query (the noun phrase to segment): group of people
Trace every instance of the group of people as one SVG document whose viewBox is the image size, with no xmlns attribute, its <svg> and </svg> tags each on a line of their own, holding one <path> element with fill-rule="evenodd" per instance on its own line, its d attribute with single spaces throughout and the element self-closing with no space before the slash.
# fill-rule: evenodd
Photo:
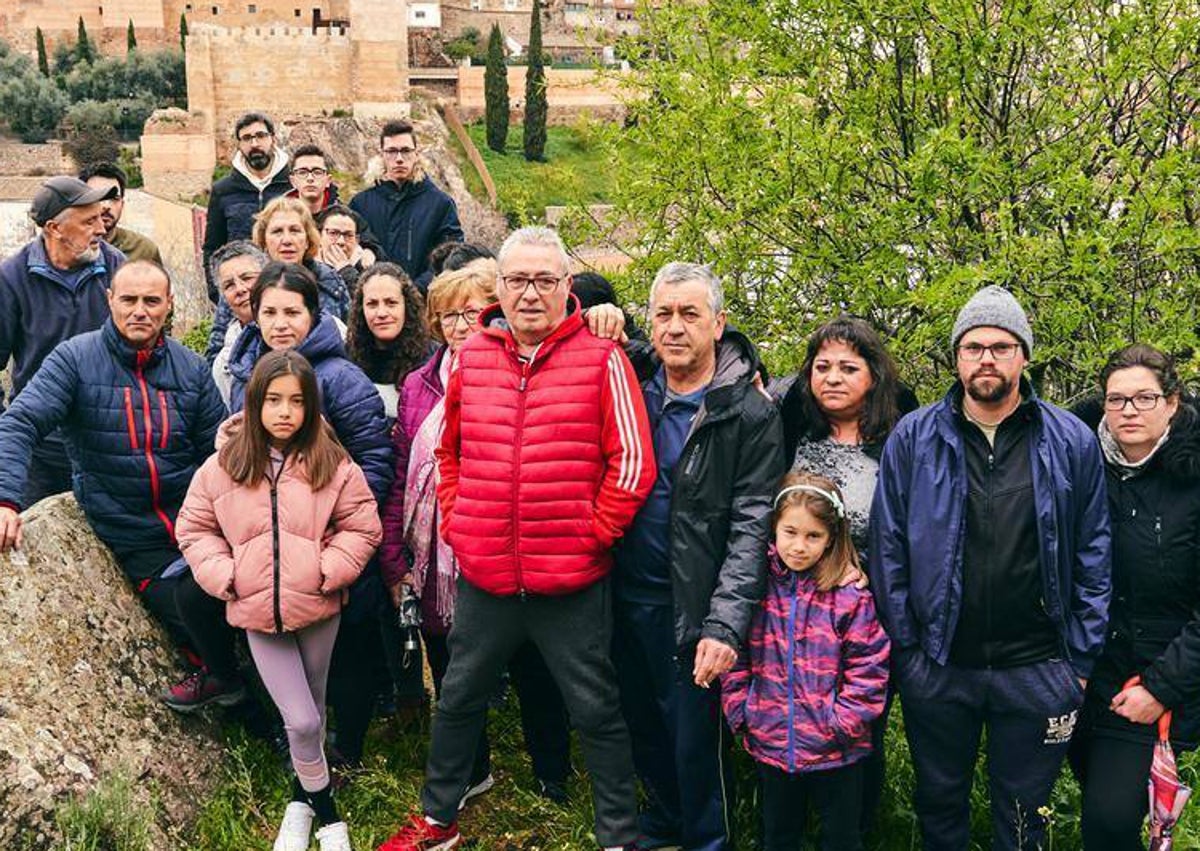
<svg viewBox="0 0 1200 851">
<path fill-rule="evenodd" d="M 172 304 L 171 278 L 140 241 L 120 234 L 124 176 L 107 167 L 47 181 L 31 203 L 38 236 L 0 264 L 0 363 L 12 361 L 13 395 L 0 417 L 0 550 L 21 545 L 21 509 L 69 487 L 149 610 L 184 651 L 192 672 L 163 695 L 175 710 L 254 705 L 260 682 L 285 731 L 295 780 L 274 849 L 331 851 L 351 848 L 334 796 L 330 757 L 356 763 L 380 698 L 425 688 L 399 658 L 396 613 L 415 610 L 437 697 L 420 806 L 379 851 L 439 851 L 459 844 L 458 811 L 494 785 L 485 718 L 503 677 L 512 678 L 539 795 L 566 801 L 572 729 L 578 734 L 591 783 L 597 844 L 604 849 L 732 849 L 731 733 L 758 763 L 763 849 L 796 851 L 816 810 L 820 848 L 859 849 L 873 824 L 886 774 L 883 738 L 893 697 L 899 697 L 916 777 L 914 805 L 926 849 L 967 848 L 972 777 L 985 731 L 994 848 L 1041 848 L 1049 793 L 1066 759 L 1083 787 L 1083 840 L 1088 849 L 1139 849 L 1158 720 L 1170 711 L 1170 742 L 1193 749 L 1200 724 L 1200 421 L 1170 357 L 1142 343 L 1112 353 L 1093 396 L 1069 413 L 1040 399 L 1023 373 L 1035 346 L 1027 314 L 1007 290 L 984 287 L 958 312 L 950 339 L 958 377 L 943 399 L 919 408 L 875 328 L 857 317 L 837 316 L 813 331 L 797 375 L 770 381 L 753 342 L 727 322 L 721 281 L 703 264 L 668 262 L 652 282 L 644 337 L 601 278 L 577 274 L 557 233 L 537 226 L 512 232 L 497 253 L 464 242 L 452 201 L 421 173 L 412 125 L 387 123 L 379 139 L 385 177 L 341 207 L 327 156 L 310 145 L 285 154 L 266 115 L 240 119 L 233 173 L 213 186 L 205 248 L 216 317 L 205 358 L 163 334 Z M 243 640 L 254 669 L 238 661 Z"/>
</svg>

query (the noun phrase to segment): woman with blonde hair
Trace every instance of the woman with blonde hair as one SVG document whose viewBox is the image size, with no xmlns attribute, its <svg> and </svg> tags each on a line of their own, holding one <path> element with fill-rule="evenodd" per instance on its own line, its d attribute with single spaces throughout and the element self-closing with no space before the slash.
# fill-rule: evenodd
<svg viewBox="0 0 1200 851">
<path fill-rule="evenodd" d="M 281 196 L 269 202 L 255 218 L 252 233 L 253 243 L 265 251 L 271 260 L 302 265 L 318 279 L 322 312 L 335 317 L 342 323 L 346 322 L 350 301 L 349 291 L 337 271 L 316 259 L 321 247 L 321 237 L 313 217 L 306 204 L 296 198 Z"/>
</svg>

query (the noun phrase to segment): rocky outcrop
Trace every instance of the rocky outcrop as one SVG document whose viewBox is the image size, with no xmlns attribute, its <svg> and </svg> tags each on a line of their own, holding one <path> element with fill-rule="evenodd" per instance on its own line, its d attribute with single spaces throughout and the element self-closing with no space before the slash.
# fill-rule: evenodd
<svg viewBox="0 0 1200 851">
<path fill-rule="evenodd" d="M 119 775 L 134 779 L 144 806 L 156 808 L 158 833 L 151 848 L 182 847 L 177 837 L 213 785 L 223 753 L 215 728 L 203 719 L 180 719 L 158 702 L 155 696 L 179 674 L 178 662 L 164 632 L 150 619 L 115 564 L 109 551 L 95 538 L 70 494 L 43 500 L 24 514 L 24 550 L 17 557 L 0 555 L 0 848 L 54 848 L 54 810 L 72 795 L 81 796 Z"/>
</svg>

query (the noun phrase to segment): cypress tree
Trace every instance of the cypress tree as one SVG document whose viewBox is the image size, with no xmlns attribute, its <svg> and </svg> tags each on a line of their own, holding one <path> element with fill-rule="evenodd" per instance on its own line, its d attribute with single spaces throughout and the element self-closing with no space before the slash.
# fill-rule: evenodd
<svg viewBox="0 0 1200 851">
<path fill-rule="evenodd" d="M 79 62 L 91 64 L 94 62 L 96 56 L 87 33 L 85 25 L 81 15 L 78 19 L 76 53 Z"/>
<path fill-rule="evenodd" d="M 484 81 L 487 143 L 489 148 L 499 153 L 505 152 L 509 123 L 510 106 L 506 65 L 504 59 L 503 37 L 498 24 L 494 24 L 489 38 Z"/>
<path fill-rule="evenodd" d="M 36 27 L 37 66 L 42 75 L 46 77 L 50 77 L 50 72 L 44 35 L 40 27 Z"/>
<path fill-rule="evenodd" d="M 528 49 L 528 65 L 526 79 L 524 127 L 524 157 L 530 161 L 545 161 L 546 126 L 548 107 L 546 97 L 546 81 L 542 51 L 541 18 L 541 0 L 534 0 L 533 6 Z"/>
<path fill-rule="evenodd" d="M 186 52 L 186 41 L 188 33 L 188 27 L 185 13 L 181 13 L 180 18 L 180 45 L 181 51 Z"/>
<path fill-rule="evenodd" d="M 136 50 L 137 46 L 136 36 L 133 21 L 130 19 L 128 23 L 127 32 L 127 53 L 131 53 Z"/>
</svg>

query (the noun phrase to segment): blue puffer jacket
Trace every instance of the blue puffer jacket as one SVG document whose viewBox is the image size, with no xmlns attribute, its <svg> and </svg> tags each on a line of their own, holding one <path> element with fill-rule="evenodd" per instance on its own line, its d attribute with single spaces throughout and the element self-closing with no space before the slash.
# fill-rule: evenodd
<svg viewBox="0 0 1200 851">
<path fill-rule="evenodd" d="M 401 184 L 387 180 L 357 194 L 350 202 L 350 208 L 364 217 L 375 236 L 380 242 L 388 259 L 400 265 L 421 291 L 425 292 L 432 277 L 428 264 L 428 253 L 437 246 L 448 241 L 462 242 L 464 235 L 453 199 L 437 187 L 428 176 L 418 181 Z"/>
<path fill-rule="evenodd" d="M 31 450 L 40 437 L 61 425 L 72 463 L 75 494 L 96 534 L 113 550 L 124 571 L 135 581 L 153 577 L 179 555 L 174 536 L 174 522 L 196 468 L 214 451 L 215 434 L 227 413 L 204 360 L 172 339 L 161 339 L 153 349 L 139 352 L 126 344 L 109 319 L 100 330 L 77 336 L 57 346 L 28 385 L 0 419 L 0 503 L 19 508 Z"/>
<path fill-rule="evenodd" d="M 966 453 L 955 419 L 952 390 L 943 400 L 905 416 L 891 434 L 883 451 L 871 514 L 869 574 L 879 614 L 896 648 L 901 650 L 919 645 L 934 662 L 945 665 L 961 610 L 963 548 L 966 525 L 967 486 Z M 1037 412 L 1030 446 L 1046 613 L 1057 627 L 1066 654 L 1079 677 L 1088 677 L 1103 647 L 1110 594 L 1111 541 L 1103 461 L 1095 436 L 1073 415 L 1035 399 Z"/>
<path fill-rule="evenodd" d="M 303 265 L 317 278 L 319 290 L 319 305 L 322 313 L 338 317 L 343 323 L 347 321 L 350 302 L 350 295 L 346 283 L 340 274 L 328 265 L 308 258 Z M 218 302 L 206 347 L 205 358 L 211 366 L 224 345 L 226 332 L 233 315 L 232 310 L 222 296 Z"/>
</svg>

